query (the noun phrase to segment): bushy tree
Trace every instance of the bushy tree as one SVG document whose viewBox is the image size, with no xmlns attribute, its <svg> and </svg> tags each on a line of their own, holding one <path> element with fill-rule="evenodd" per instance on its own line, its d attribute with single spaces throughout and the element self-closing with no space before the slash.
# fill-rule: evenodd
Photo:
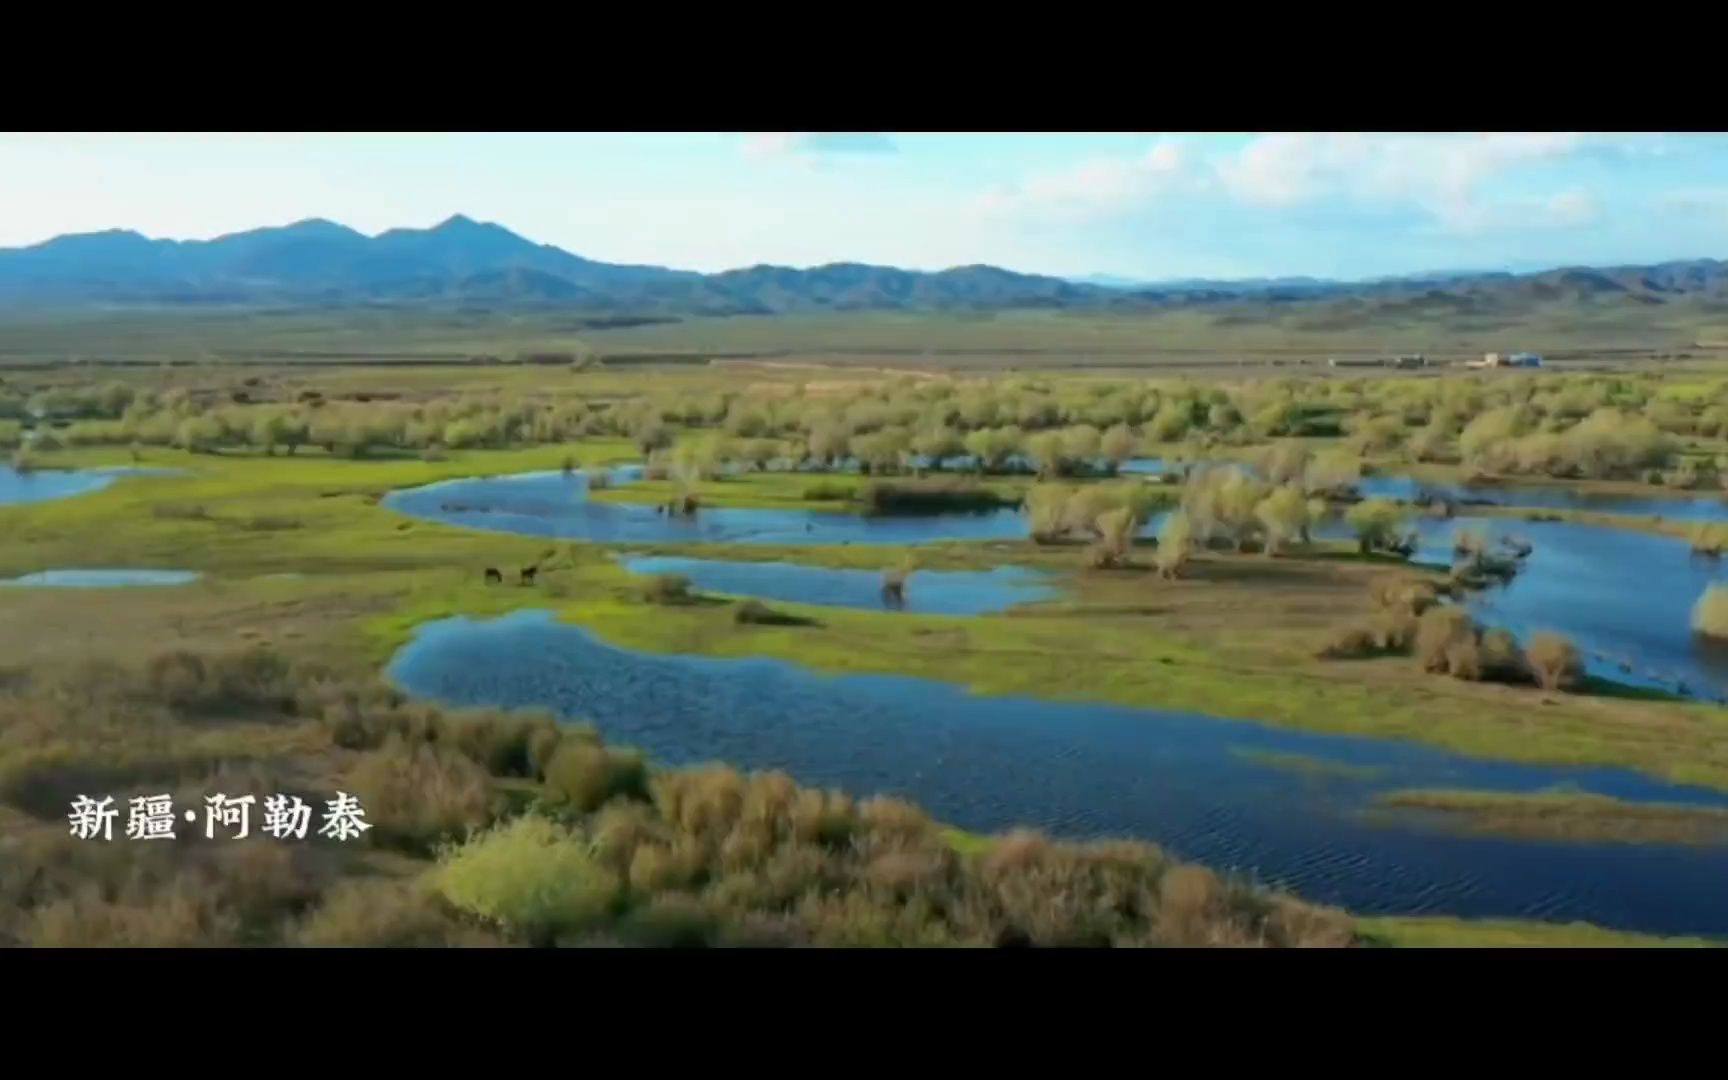
<svg viewBox="0 0 1728 1080">
<path fill-rule="evenodd" d="M 961 454 L 965 449 L 965 443 L 957 431 L 943 423 L 926 428 L 912 440 L 911 449 L 915 452 L 926 457 L 933 468 L 941 468 L 944 459 Z"/>
<path fill-rule="evenodd" d="M 1066 429 L 1062 432 L 1061 455 L 1071 468 L 1076 465 L 1092 462 L 1099 456 L 1101 439 L 1098 429 L 1089 425 L 1083 424 Z"/>
<path fill-rule="evenodd" d="M 284 442 L 287 423 L 282 414 L 274 412 L 267 412 L 259 415 L 251 425 L 251 441 L 253 445 L 263 449 L 266 455 L 273 455 L 276 446 Z"/>
<path fill-rule="evenodd" d="M 1294 440 L 1282 440 L 1273 445 L 1266 456 L 1265 471 L 1267 480 L 1276 485 L 1282 485 L 1301 480 L 1313 455 L 1307 444 Z"/>
<path fill-rule="evenodd" d="M 1169 403 L 1162 406 L 1150 422 L 1147 429 L 1149 438 L 1155 442 L 1165 443 L 1178 441 L 1186 434 L 1190 425 L 1190 416 L 1187 409 L 1174 403 Z"/>
<path fill-rule="evenodd" d="M 1384 498 L 1371 498 L 1355 505 L 1345 515 L 1346 521 L 1357 535 L 1360 551 L 1366 553 L 1389 548 L 1396 543 L 1404 524 L 1403 510 L 1394 501 Z"/>
<path fill-rule="evenodd" d="M 1119 423 L 1106 430 L 1100 440 L 1099 450 L 1103 458 L 1115 468 L 1119 468 L 1123 462 L 1133 457 L 1137 448 L 1138 440 L 1133 430 L 1124 423 Z"/>
<path fill-rule="evenodd" d="M 824 466 L 831 466 L 847 453 L 850 435 L 841 424 L 832 420 L 821 420 L 810 428 L 805 437 L 805 452 L 810 459 Z"/>
<path fill-rule="evenodd" d="M 1361 477 L 1361 460 L 1349 452 L 1331 451 L 1314 457 L 1305 464 L 1302 476 L 1302 486 L 1305 493 L 1311 495 L 1345 496 L 1357 486 Z"/>
<path fill-rule="evenodd" d="M 199 453 L 212 453 L 224 436 L 224 431 L 220 423 L 212 417 L 186 417 L 176 428 L 175 445 L 190 452 Z"/>
<path fill-rule="evenodd" d="M 1025 452 L 1036 468 L 1040 479 L 1053 479 L 1065 473 L 1067 461 L 1062 433 L 1055 431 L 1042 431 L 1025 439 Z"/>
<path fill-rule="evenodd" d="M 1301 491 L 1292 486 L 1281 486 L 1261 500 L 1254 510 L 1266 536 L 1266 554 L 1271 555 L 1288 544 L 1305 536 L 1310 526 L 1309 506 Z"/>
<path fill-rule="evenodd" d="M 1176 510 L 1167 517 L 1159 530 L 1156 562 L 1161 576 L 1168 578 L 1177 578 L 1188 560 L 1193 531 L 1188 515 L 1184 510 Z"/>
<path fill-rule="evenodd" d="M 1068 488 L 1059 484 L 1040 483 L 1034 485 L 1028 490 L 1023 503 L 1030 538 L 1039 544 L 1052 543 L 1061 538 L 1066 524 L 1065 513 L 1070 492 Z"/>
<path fill-rule="evenodd" d="M 1102 512 L 1094 521 L 1098 538 L 1091 551 L 1091 560 L 1094 566 L 1104 568 L 1120 566 L 1127 562 L 1140 523 L 1131 507 L 1119 506 Z"/>
</svg>

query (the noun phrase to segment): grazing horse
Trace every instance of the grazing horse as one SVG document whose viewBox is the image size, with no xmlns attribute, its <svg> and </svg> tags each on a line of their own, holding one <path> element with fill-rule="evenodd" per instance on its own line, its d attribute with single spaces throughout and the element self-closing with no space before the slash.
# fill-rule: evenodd
<svg viewBox="0 0 1728 1080">
<path fill-rule="evenodd" d="M 526 586 L 535 583 L 539 567 L 536 565 L 522 568 L 519 573 L 519 584 Z"/>
<path fill-rule="evenodd" d="M 487 584 L 499 583 L 503 583 L 503 576 L 497 568 L 489 567 L 485 569 L 484 576 Z"/>
</svg>

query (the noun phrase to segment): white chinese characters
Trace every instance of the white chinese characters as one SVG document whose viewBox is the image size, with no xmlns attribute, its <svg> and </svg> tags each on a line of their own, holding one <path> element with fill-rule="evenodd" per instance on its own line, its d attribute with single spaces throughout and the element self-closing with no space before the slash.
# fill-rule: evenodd
<svg viewBox="0 0 1728 1080">
<path fill-rule="evenodd" d="M 171 794 L 133 797 L 130 801 L 126 833 L 128 839 L 174 839 L 174 814 Z"/>
<path fill-rule="evenodd" d="M 305 839 L 310 823 L 312 808 L 297 796 L 276 795 L 266 798 L 263 831 L 278 839 L 290 837 Z"/>
<path fill-rule="evenodd" d="M 113 840 L 113 821 L 117 814 L 112 795 L 98 800 L 80 794 L 73 802 L 69 819 L 71 823 L 70 834 L 80 839 L 91 839 L 99 836 L 105 840 Z"/>
<path fill-rule="evenodd" d="M 249 834 L 249 812 L 256 799 L 251 795 L 235 798 L 222 794 L 216 794 L 207 798 L 205 838 L 215 838 L 217 825 L 239 829 L 233 834 L 232 839 L 245 839 Z"/>
<path fill-rule="evenodd" d="M 373 826 L 363 820 L 363 812 L 356 797 L 339 791 L 336 799 L 326 801 L 327 811 L 325 823 L 318 834 L 342 841 L 357 837 Z"/>
<path fill-rule="evenodd" d="M 132 840 L 175 840 L 176 813 L 172 793 L 135 796 L 128 798 L 124 838 Z M 204 838 L 243 840 L 251 836 L 251 810 L 259 801 L 255 795 L 233 796 L 218 792 L 204 798 Z M 313 806 L 297 796 L 274 794 L 263 799 L 264 817 L 259 831 L 275 839 L 307 839 L 312 826 Z M 72 800 L 68 816 L 69 834 L 79 839 L 112 841 L 119 809 L 114 796 L 93 797 L 82 793 Z M 357 839 L 374 826 L 365 819 L 365 811 L 356 796 L 338 791 L 335 798 L 326 801 L 317 836 L 340 842 Z M 196 811 L 187 808 L 184 821 L 196 821 Z"/>
</svg>

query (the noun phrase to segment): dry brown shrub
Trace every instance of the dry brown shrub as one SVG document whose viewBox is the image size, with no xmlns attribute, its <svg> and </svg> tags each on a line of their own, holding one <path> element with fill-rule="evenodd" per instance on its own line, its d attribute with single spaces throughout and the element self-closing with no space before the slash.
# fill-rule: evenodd
<svg viewBox="0 0 1728 1080">
<path fill-rule="evenodd" d="M 1584 671 L 1582 658 L 1576 647 L 1564 636 L 1550 632 L 1538 632 L 1532 636 L 1525 650 L 1530 669 L 1541 686 L 1547 690 L 1573 690 L 1582 682 Z"/>
</svg>

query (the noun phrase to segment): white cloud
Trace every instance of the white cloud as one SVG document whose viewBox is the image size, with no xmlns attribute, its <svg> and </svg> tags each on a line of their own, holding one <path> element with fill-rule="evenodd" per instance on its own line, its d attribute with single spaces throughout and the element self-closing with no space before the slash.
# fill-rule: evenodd
<svg viewBox="0 0 1728 1080">
<path fill-rule="evenodd" d="M 1324 198 L 1415 204 L 1444 224 L 1462 229 L 1474 228 L 1489 210 L 1479 204 L 1480 189 L 1487 180 L 1518 167 L 1565 157 L 1584 146 L 1584 137 L 1573 133 L 1499 133 L 1458 135 L 1321 133 L 1283 133 L 1261 136 L 1215 164 L 1225 189 L 1245 202 L 1267 206 L 1288 206 Z"/>
<path fill-rule="evenodd" d="M 755 155 L 814 154 L 859 154 L 894 153 L 897 149 L 895 142 L 883 132 L 750 132 L 745 134 L 743 147 L 746 153 Z"/>
<path fill-rule="evenodd" d="M 1573 188 L 1542 198 L 1489 196 L 1492 182 L 1503 175 L 1584 152 L 1629 157 L 1662 153 L 1664 144 L 1645 135 L 1601 136 L 1566 133 L 1401 134 L 1339 133 L 1272 133 L 1255 137 L 1234 152 L 1197 158 L 1176 141 L 1162 140 L 1137 155 L 1095 158 L 985 192 L 974 207 L 983 215 L 1072 222 L 1106 218 L 1150 206 L 1167 195 L 1215 189 L 1244 204 L 1273 211 L 1328 199 L 1384 207 L 1412 206 L 1448 231 L 1469 233 L 1492 227 L 1583 225 L 1597 220 L 1597 208 L 1589 193 Z"/>
<path fill-rule="evenodd" d="M 986 216 L 1038 216 L 1072 220 L 1105 216 L 1151 200 L 1193 179 L 1189 160 L 1180 144 L 1161 140 L 1134 157 L 1102 157 L 1086 160 L 1066 169 L 1035 175 L 1016 185 L 991 189 L 977 199 L 976 210 Z"/>
</svg>

